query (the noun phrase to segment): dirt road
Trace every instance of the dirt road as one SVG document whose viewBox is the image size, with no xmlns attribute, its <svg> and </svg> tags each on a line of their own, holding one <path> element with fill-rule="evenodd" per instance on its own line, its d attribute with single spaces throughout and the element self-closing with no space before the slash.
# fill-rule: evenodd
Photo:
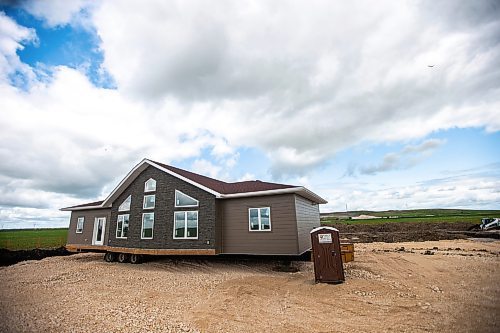
<svg viewBox="0 0 500 333">
<path fill-rule="evenodd" d="M 92 331 L 115 332 L 500 332 L 500 286 L 497 281 L 500 274 L 500 242 L 454 240 L 413 243 L 382 243 L 356 244 L 356 260 L 346 265 L 346 283 L 340 285 L 314 284 L 312 263 L 307 262 L 295 263 L 301 267 L 298 273 L 285 273 L 272 271 L 274 264 L 257 261 L 224 262 L 220 260 L 203 261 L 191 260 L 176 261 L 165 259 L 137 265 L 103 262 L 102 255 L 86 254 L 24 262 L 0 269 L 0 332 L 87 332 Z M 426 250 L 434 255 L 423 255 Z"/>
</svg>

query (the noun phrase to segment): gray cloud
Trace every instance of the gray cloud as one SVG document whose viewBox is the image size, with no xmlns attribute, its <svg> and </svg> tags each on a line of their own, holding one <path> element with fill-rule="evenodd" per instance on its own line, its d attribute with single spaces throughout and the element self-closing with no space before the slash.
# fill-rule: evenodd
<svg viewBox="0 0 500 333">
<path fill-rule="evenodd" d="M 376 165 L 364 166 L 359 167 L 359 171 L 361 174 L 372 175 L 383 172 L 394 170 L 408 169 L 416 165 L 423 159 L 431 154 L 433 150 L 444 144 L 446 140 L 434 139 L 429 139 L 417 145 L 407 145 L 399 153 L 389 153 L 384 156 L 382 162 Z M 351 167 L 348 174 L 355 174 Z"/>
<path fill-rule="evenodd" d="M 404 3 L 380 2 L 366 11 L 368 4 L 347 4 L 323 3 L 319 6 L 297 3 L 280 6 L 267 2 L 256 3 L 249 8 L 228 2 L 218 2 L 210 5 L 212 10 L 205 10 L 203 2 L 152 2 L 147 6 L 139 6 L 133 1 L 106 1 L 89 9 L 91 18 L 102 42 L 100 46 L 104 54 L 104 68 L 114 77 L 119 92 L 160 109 L 165 99 L 176 100 L 179 114 L 199 113 L 200 109 L 225 123 L 206 122 L 200 127 L 227 140 L 232 146 L 255 146 L 266 152 L 273 163 L 271 173 L 276 178 L 292 175 L 300 175 L 332 158 L 338 151 L 362 142 L 398 141 L 424 137 L 434 131 L 455 127 L 485 126 L 490 130 L 500 130 L 500 122 L 494 118 L 494 110 L 499 102 L 496 90 L 500 79 L 500 19 L 494 14 L 499 10 L 494 1 L 476 1 L 467 3 L 426 1 L 414 6 Z M 49 21 L 58 15 L 47 10 L 45 14 Z M 386 163 L 390 168 L 390 155 Z"/>
</svg>

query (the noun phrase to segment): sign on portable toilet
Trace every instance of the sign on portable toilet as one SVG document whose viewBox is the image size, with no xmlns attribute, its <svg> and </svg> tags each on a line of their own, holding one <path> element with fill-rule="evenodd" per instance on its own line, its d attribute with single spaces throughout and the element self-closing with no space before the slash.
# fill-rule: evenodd
<svg viewBox="0 0 500 333">
<path fill-rule="evenodd" d="M 345 281 L 344 273 L 341 255 L 341 249 L 340 245 L 339 232 L 337 229 L 330 227 L 319 227 L 314 229 L 310 232 L 311 236 L 312 251 L 314 264 L 315 278 L 315 282 L 334 283 L 341 283 Z"/>
</svg>

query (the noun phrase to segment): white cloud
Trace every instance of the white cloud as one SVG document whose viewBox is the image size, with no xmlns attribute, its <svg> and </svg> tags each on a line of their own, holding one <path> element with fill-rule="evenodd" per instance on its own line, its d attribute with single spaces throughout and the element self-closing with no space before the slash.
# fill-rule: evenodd
<svg viewBox="0 0 500 333">
<path fill-rule="evenodd" d="M 17 51 L 24 49 L 24 44 L 37 43 L 38 39 L 34 30 L 19 25 L 13 20 L 6 16 L 4 12 L 0 12 L 0 80 L 5 82 L 10 80 L 19 85 L 22 85 L 30 82 L 34 77 L 33 70 L 27 65 L 22 63 L 17 53 Z"/>
<path fill-rule="evenodd" d="M 389 187 L 386 185 L 374 183 L 355 183 L 339 182 L 333 189 L 322 189 L 329 204 L 320 206 L 323 212 L 338 211 L 344 211 L 346 203 L 349 210 L 377 210 L 400 209 L 443 208 L 488 209 L 498 209 L 497 203 L 500 202 L 500 185 L 498 165 L 493 165 L 486 171 L 471 173 L 467 171 L 448 177 L 410 184 L 402 184 Z"/>
<path fill-rule="evenodd" d="M 246 173 L 242 176 L 236 180 L 238 182 L 254 180 L 256 180 L 256 176 L 253 174 L 248 172 Z"/>
<path fill-rule="evenodd" d="M 47 24 L 52 27 L 64 25 L 77 21 L 81 21 L 83 15 L 82 11 L 91 6 L 94 1 L 88 0 L 48 0 L 46 1 L 30 0 L 21 2 L 22 7 L 33 16 L 44 19 Z"/>
<path fill-rule="evenodd" d="M 482 14 L 466 20 L 459 5 L 449 1 L 440 6 L 447 15 L 437 18 L 433 7 L 425 2 L 419 5 L 403 2 L 381 1 L 375 6 L 362 2 L 339 3 L 321 2 L 314 6 L 307 3 L 291 2 L 281 6 L 271 2 L 254 2 L 245 6 L 225 1 L 210 4 L 210 10 L 205 10 L 206 3 L 198 1 L 171 2 L 167 1 L 153 1 L 144 6 L 133 1 L 106 1 L 93 12 L 93 19 L 102 42 L 101 46 L 105 56 L 104 66 L 114 77 L 120 90 L 136 98 L 160 103 L 165 98 L 174 98 L 184 110 L 195 104 L 203 109 L 202 116 L 210 115 L 203 127 L 210 132 L 219 134 L 232 146 L 256 146 L 267 152 L 273 163 L 272 172 L 274 176 L 301 174 L 330 158 L 338 151 L 361 142 L 399 141 L 425 137 L 434 131 L 456 127 L 484 127 L 493 132 L 500 128 L 500 120 L 497 114 L 499 103 L 497 90 L 500 73 L 492 69 L 500 67 L 500 48 L 497 37 L 500 32 L 500 21 L 489 13 L 498 10 L 487 1 L 480 1 L 470 9 Z M 455 30 L 456 15 L 465 21 Z"/>
<path fill-rule="evenodd" d="M 208 176 L 212 178 L 218 178 L 218 176 L 222 168 L 218 166 L 205 159 L 196 159 L 191 166 L 190 170 L 191 170 L 196 173 L 202 174 Z"/>
</svg>

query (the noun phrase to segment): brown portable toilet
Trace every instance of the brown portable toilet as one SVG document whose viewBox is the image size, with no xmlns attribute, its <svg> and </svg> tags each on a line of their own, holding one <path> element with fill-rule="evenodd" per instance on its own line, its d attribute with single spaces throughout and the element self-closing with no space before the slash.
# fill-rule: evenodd
<svg viewBox="0 0 500 333">
<path fill-rule="evenodd" d="M 339 231 L 332 227 L 319 227 L 314 229 L 310 232 L 314 265 L 315 277 L 315 282 L 330 283 L 341 283 L 345 281 L 340 244 Z"/>
</svg>

